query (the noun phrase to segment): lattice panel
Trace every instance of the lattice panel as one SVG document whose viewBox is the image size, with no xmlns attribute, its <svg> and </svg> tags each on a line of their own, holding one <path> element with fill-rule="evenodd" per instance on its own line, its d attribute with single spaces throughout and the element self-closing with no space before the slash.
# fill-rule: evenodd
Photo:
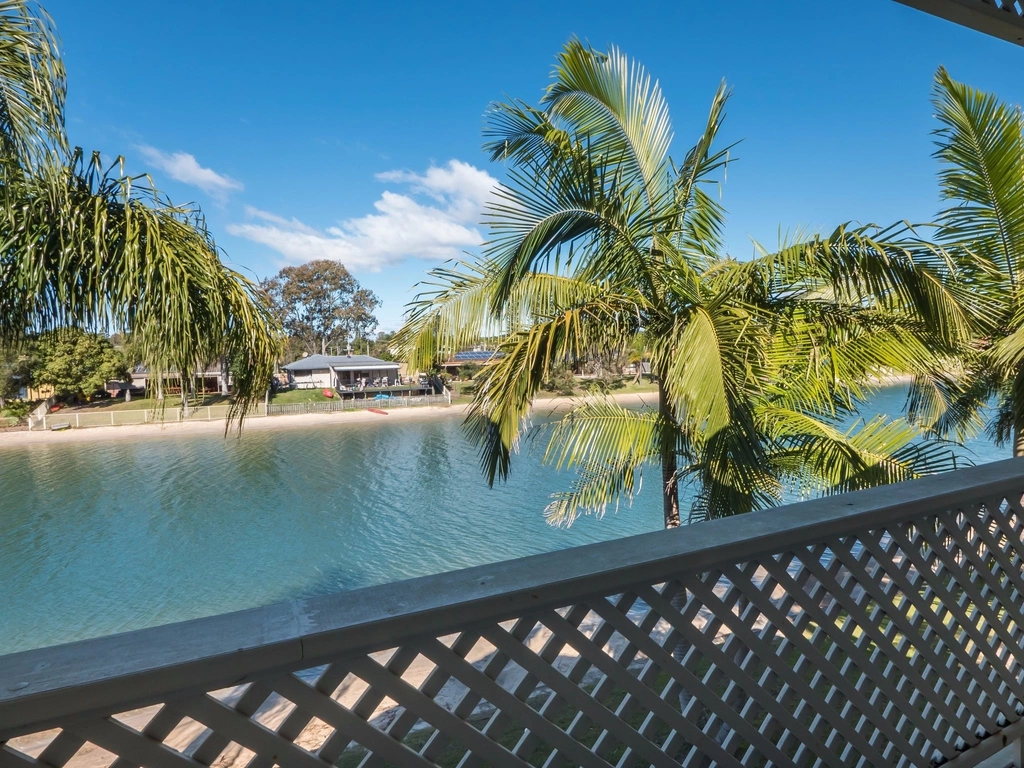
<svg viewBox="0 0 1024 768">
<path fill-rule="evenodd" d="M 681 572 L 654 584 L 623 584 L 618 593 L 555 606 L 506 622 L 413 639 L 401 646 L 303 671 L 277 674 L 242 686 L 168 700 L 145 709 L 66 723 L 61 729 L 19 737 L 0 747 L 0 766 L 200 766 L 400 768 L 509 766 L 617 768 L 695 766 L 913 766 L 943 763 L 1024 715 L 1024 670 L 1019 659 L 1024 642 L 1024 567 L 1019 550 L 1024 528 L 1019 500 L 995 499 L 976 508 L 849 534 L 696 574 Z"/>
</svg>

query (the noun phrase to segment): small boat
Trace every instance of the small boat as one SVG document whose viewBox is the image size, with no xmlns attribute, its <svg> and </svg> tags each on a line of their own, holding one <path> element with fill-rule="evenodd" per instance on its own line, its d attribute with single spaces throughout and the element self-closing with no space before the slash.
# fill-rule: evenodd
<svg viewBox="0 0 1024 768">
<path fill-rule="evenodd" d="M 370 412 L 381 415 L 389 415 L 387 411 L 375 408 L 368 408 L 367 410 Z"/>
<path fill-rule="evenodd" d="M 323 395 L 328 398 L 333 398 L 334 396 L 334 391 L 330 389 L 326 388 L 325 387 L 322 391 Z"/>
<path fill-rule="evenodd" d="M 71 423 L 57 423 L 50 426 L 50 431 L 62 431 L 66 430 L 71 429 Z"/>
</svg>

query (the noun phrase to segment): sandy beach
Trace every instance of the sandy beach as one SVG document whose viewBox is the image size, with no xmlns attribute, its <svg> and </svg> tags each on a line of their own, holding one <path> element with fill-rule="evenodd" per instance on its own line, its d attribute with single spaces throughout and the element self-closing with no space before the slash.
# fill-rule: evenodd
<svg viewBox="0 0 1024 768">
<path fill-rule="evenodd" d="M 225 423 L 221 420 L 91 427 L 53 432 L 48 430 L 1 432 L 0 437 L 0 449 L 28 446 L 115 440 L 133 440 L 201 435 L 225 436 Z M 245 420 L 242 435 L 259 431 L 336 427 L 357 423 L 385 423 L 441 418 L 456 418 L 465 414 L 469 404 L 458 404 L 450 406 L 428 406 L 394 409 L 383 415 L 363 410 L 337 412 L 268 416 L 251 416 Z M 555 397 L 536 401 L 533 412 L 540 414 L 563 410 L 588 398 Z M 652 392 L 618 394 L 609 397 L 621 403 L 646 403 L 652 405 L 657 404 L 657 394 Z M 238 434 L 233 425 L 226 437 L 233 438 Z"/>
</svg>

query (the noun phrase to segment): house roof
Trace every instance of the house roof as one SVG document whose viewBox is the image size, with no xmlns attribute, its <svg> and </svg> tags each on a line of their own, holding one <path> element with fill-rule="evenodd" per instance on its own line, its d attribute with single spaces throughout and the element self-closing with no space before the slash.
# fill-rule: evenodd
<svg viewBox="0 0 1024 768">
<path fill-rule="evenodd" d="M 368 355 L 344 355 L 334 356 L 317 354 L 308 356 L 283 366 L 284 370 L 295 371 L 324 370 L 331 368 L 338 370 L 357 370 L 396 369 L 400 367 L 399 363 L 386 361 Z"/>
</svg>

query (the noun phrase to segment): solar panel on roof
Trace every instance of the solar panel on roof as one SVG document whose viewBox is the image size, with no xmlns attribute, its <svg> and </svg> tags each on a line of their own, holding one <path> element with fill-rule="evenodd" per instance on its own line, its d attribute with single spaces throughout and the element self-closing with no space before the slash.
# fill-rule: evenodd
<svg viewBox="0 0 1024 768">
<path fill-rule="evenodd" d="M 484 351 L 465 351 L 459 352 L 454 355 L 453 360 L 457 362 L 467 362 L 476 361 L 485 362 L 489 360 L 493 357 L 502 357 L 503 353 L 491 351 Z"/>
</svg>

